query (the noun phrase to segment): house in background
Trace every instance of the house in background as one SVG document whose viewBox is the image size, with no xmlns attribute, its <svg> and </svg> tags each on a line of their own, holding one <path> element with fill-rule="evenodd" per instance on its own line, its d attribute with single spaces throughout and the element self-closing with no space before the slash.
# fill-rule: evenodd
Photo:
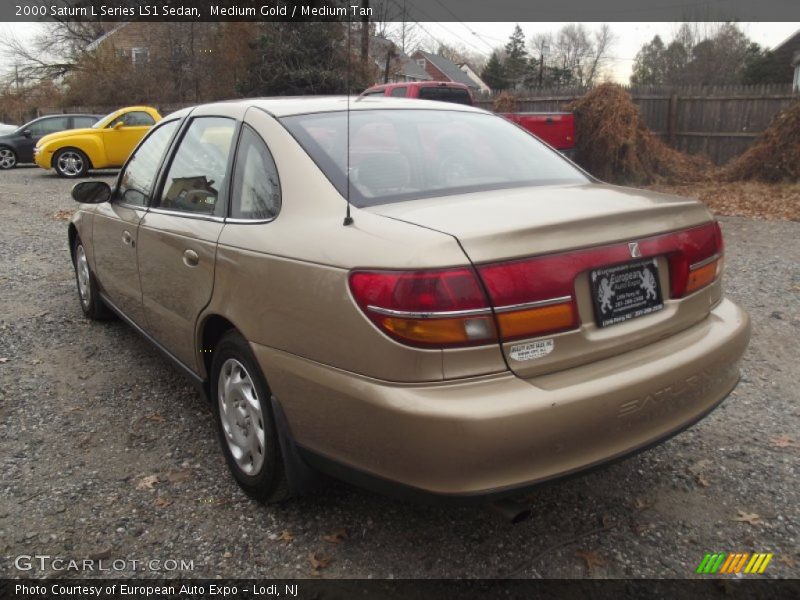
<svg viewBox="0 0 800 600">
<path fill-rule="evenodd" d="M 433 79 L 418 63 L 409 57 L 392 42 L 385 38 L 377 36 L 370 36 L 369 53 L 370 57 L 377 67 L 380 73 L 380 81 L 375 83 L 400 83 L 422 81 L 429 81 Z"/>
<path fill-rule="evenodd" d="M 771 51 L 777 61 L 786 65 L 787 75 L 793 71 L 793 89 L 796 90 L 800 89 L 800 29 Z"/>
<path fill-rule="evenodd" d="M 471 67 L 469 64 L 463 63 L 465 64 L 461 64 L 459 68 L 471 79 L 478 85 L 478 88 L 481 92 L 488 93 L 492 91 L 489 87 Z"/>
<path fill-rule="evenodd" d="M 410 57 L 436 81 L 447 81 L 461 83 L 468 86 L 473 92 L 485 89 L 489 89 L 476 73 L 470 69 L 471 75 L 454 62 L 445 57 L 438 55 L 422 51 L 417 51 Z"/>
</svg>

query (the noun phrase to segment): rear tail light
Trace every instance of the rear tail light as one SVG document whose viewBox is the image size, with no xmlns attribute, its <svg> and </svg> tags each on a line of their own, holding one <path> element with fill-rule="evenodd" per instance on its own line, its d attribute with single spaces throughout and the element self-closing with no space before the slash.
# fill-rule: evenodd
<svg viewBox="0 0 800 600">
<path fill-rule="evenodd" d="M 350 275 L 350 286 L 354 297 L 365 314 L 380 328 L 394 338 L 411 345 L 434 347 L 448 347 L 490 343 L 497 341 L 494 323 L 488 301 L 473 270 L 469 268 L 407 272 L 389 271 L 357 271 Z"/>
<path fill-rule="evenodd" d="M 574 286 L 576 276 L 591 269 L 633 261 L 628 243 L 610 245 L 532 258 L 478 266 L 477 271 L 469 267 L 415 271 L 353 271 L 349 280 L 351 291 L 360 308 L 380 329 L 398 341 L 415 346 L 440 348 L 479 345 L 535 337 L 574 329 L 580 325 Z M 715 281 L 722 272 L 723 241 L 719 224 L 715 222 L 700 227 L 638 240 L 641 257 L 665 256 L 669 264 L 671 298 L 680 298 L 695 292 Z"/>
<path fill-rule="evenodd" d="M 574 292 L 574 279 L 578 272 L 574 268 L 574 254 L 570 253 L 535 258 L 490 265 L 479 266 L 478 270 L 496 311 L 501 336 L 504 341 L 537 336 L 575 328 L 579 323 Z"/>
<path fill-rule="evenodd" d="M 673 298 L 680 298 L 695 292 L 712 283 L 722 274 L 723 265 L 724 243 L 719 223 L 715 222 L 708 225 L 672 234 L 676 239 L 677 249 L 668 254 L 671 277 L 671 294 Z"/>
</svg>

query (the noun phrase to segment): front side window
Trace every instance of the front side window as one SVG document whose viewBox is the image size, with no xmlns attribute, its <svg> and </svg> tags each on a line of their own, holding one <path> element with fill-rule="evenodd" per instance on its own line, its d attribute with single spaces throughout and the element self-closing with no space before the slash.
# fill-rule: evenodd
<svg viewBox="0 0 800 600">
<path fill-rule="evenodd" d="M 526 186 L 588 182 L 587 177 L 557 153 L 547 147 L 535 137 L 501 117 L 484 113 L 453 110 L 408 109 L 371 109 L 352 111 L 349 119 L 350 131 L 346 112 L 317 113 L 285 117 L 280 120 L 344 197 L 349 180 L 351 202 L 361 208 L 390 202 L 497 189 L 517 188 Z"/>
<path fill-rule="evenodd" d="M 236 158 L 231 204 L 231 218 L 263 220 L 274 218 L 278 214 L 281 204 L 281 190 L 276 166 L 269 150 L 258 134 L 248 127 L 243 126 Z"/>
<path fill-rule="evenodd" d="M 200 117 L 192 120 L 181 141 L 171 163 L 159 202 L 154 205 L 163 209 L 205 215 L 223 216 L 228 165 L 235 128 L 235 123 L 233 119 L 219 117 Z"/>
<path fill-rule="evenodd" d="M 405 97 L 406 95 L 406 87 L 398 87 L 391 90 L 391 96 L 396 97 Z"/>
<path fill-rule="evenodd" d="M 152 192 L 157 171 L 169 144 L 177 128 L 178 120 L 167 122 L 155 129 L 151 133 L 141 144 L 130 159 L 121 177 L 116 197 L 119 202 L 136 206 L 146 206 Z"/>
<path fill-rule="evenodd" d="M 43 136 L 48 134 L 65 130 L 69 128 L 69 117 L 56 117 L 43 119 L 32 124 L 28 129 L 30 129 L 32 136 Z"/>
</svg>

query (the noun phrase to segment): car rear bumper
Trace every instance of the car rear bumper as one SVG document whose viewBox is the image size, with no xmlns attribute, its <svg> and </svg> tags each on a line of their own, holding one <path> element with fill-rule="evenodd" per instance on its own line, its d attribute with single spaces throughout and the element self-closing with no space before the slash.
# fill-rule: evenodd
<svg viewBox="0 0 800 600">
<path fill-rule="evenodd" d="M 286 415 L 293 439 L 313 465 L 371 488 L 406 490 L 416 495 L 463 497 L 506 495 L 539 482 L 568 475 L 631 454 L 678 433 L 707 414 L 726 397 L 738 381 L 738 364 L 749 339 L 750 326 L 747 314 L 725 299 L 700 324 L 649 346 L 587 365 L 524 381 L 510 373 L 473 379 L 417 385 L 397 384 L 362 377 L 257 345 L 253 349 Z"/>
</svg>

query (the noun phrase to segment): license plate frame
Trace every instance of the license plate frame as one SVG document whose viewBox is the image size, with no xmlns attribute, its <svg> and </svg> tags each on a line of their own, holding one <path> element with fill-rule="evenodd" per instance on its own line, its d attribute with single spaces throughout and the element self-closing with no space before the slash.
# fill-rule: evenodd
<svg viewBox="0 0 800 600">
<path fill-rule="evenodd" d="M 596 324 L 600 329 L 654 313 L 664 309 L 663 296 L 660 283 L 657 259 L 653 257 L 647 259 L 598 268 L 591 271 L 589 277 Z"/>
</svg>

